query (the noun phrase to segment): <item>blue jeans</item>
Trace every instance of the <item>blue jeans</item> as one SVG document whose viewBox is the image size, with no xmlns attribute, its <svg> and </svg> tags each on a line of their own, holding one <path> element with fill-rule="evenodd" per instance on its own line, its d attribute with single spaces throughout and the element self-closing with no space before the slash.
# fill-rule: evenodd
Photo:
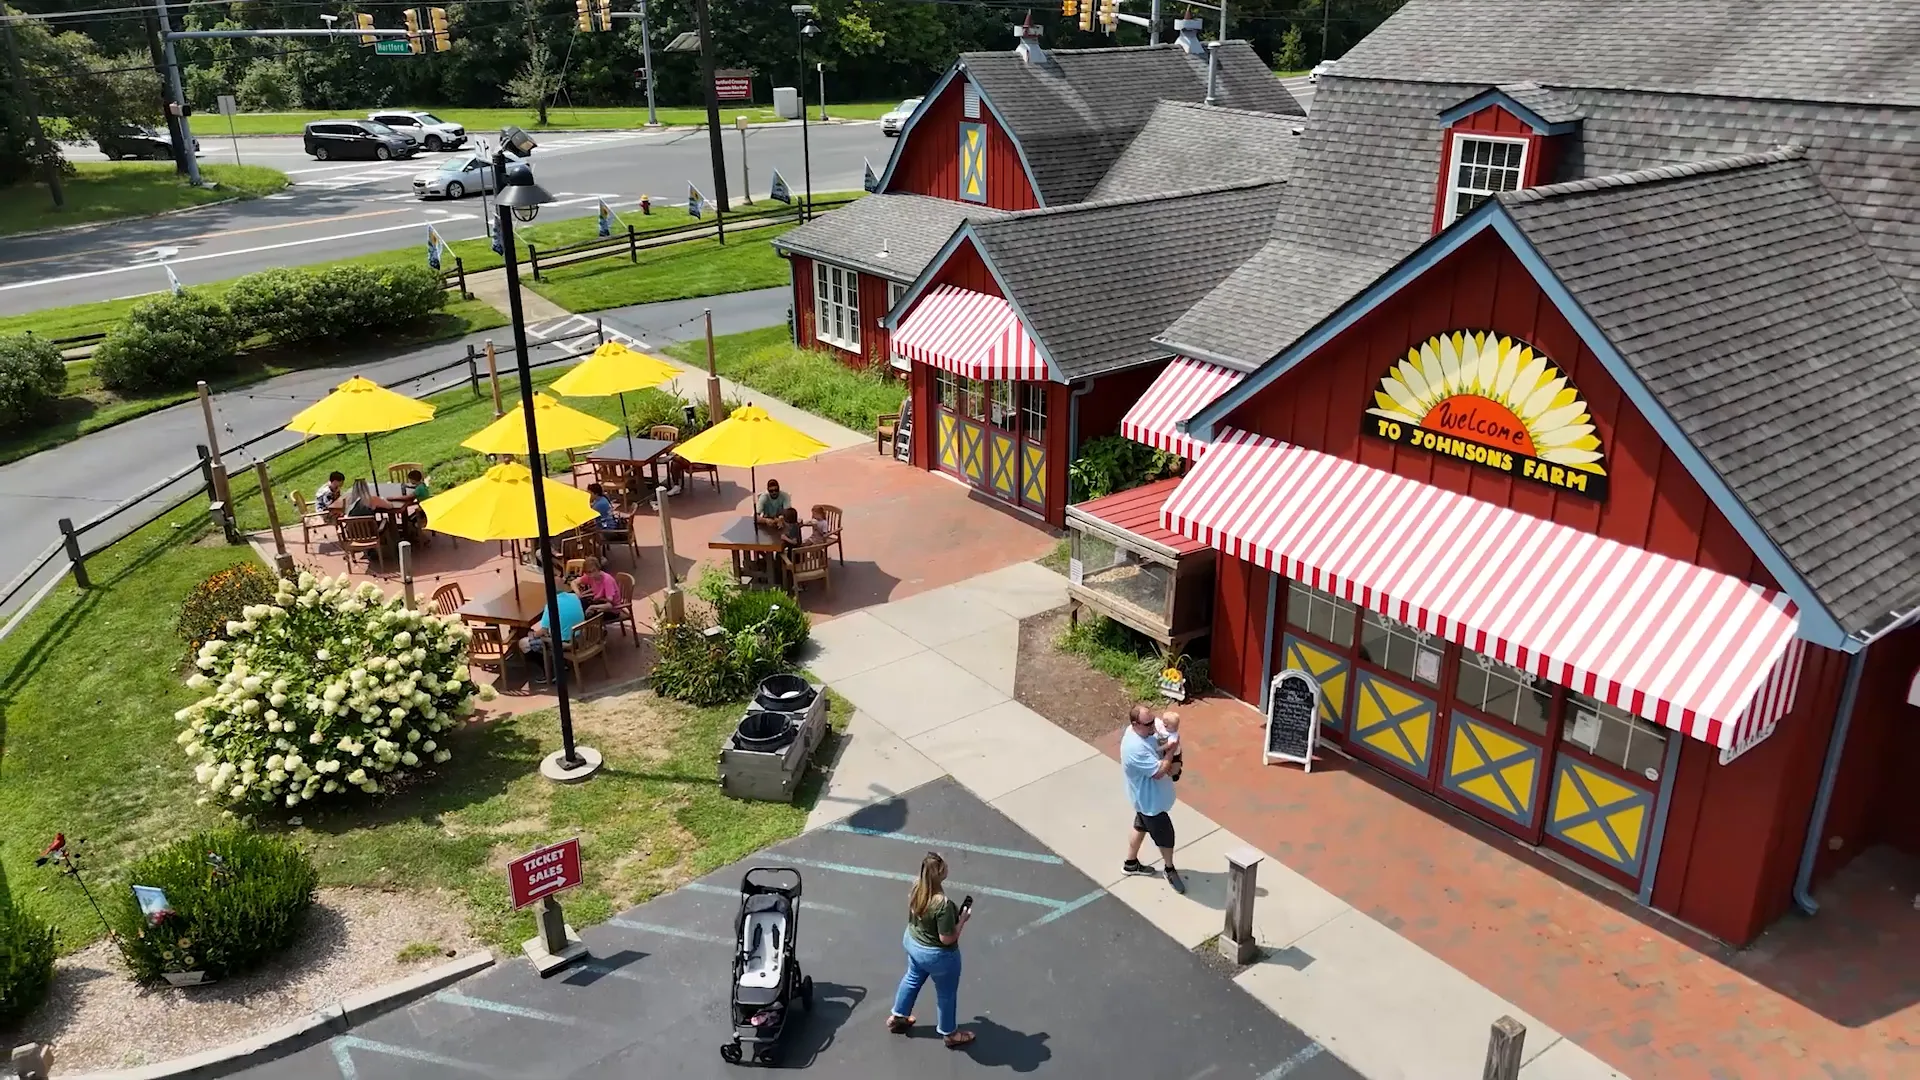
<svg viewBox="0 0 1920 1080">
<path fill-rule="evenodd" d="M 961 955 L 957 948 L 946 949 L 929 947 L 914 940 L 911 931 L 903 932 L 903 942 L 908 962 L 906 972 L 898 987 L 891 1014 L 902 1018 L 910 1015 L 922 987 L 929 978 L 933 980 L 937 1006 L 936 1030 L 941 1036 L 952 1035 L 957 1027 L 957 991 L 962 969 Z"/>
</svg>

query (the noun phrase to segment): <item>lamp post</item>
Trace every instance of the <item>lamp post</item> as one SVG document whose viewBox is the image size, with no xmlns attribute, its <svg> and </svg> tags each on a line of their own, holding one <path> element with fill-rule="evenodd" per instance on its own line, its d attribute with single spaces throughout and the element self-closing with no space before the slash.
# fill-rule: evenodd
<svg viewBox="0 0 1920 1080">
<path fill-rule="evenodd" d="M 556 780 L 579 781 L 594 773 L 603 761 L 593 749 L 575 745 L 567 682 L 567 666 L 560 654 L 562 629 L 548 515 L 544 492 L 545 462 L 538 441 L 531 369 L 517 269 L 517 255 L 513 230 L 515 221 L 531 222 L 542 204 L 554 202 L 553 197 L 535 182 L 527 165 L 517 162 L 511 170 L 503 147 L 492 156 L 496 193 L 494 203 L 505 270 L 521 402 L 524 417 L 537 537 L 546 601 L 546 621 L 550 631 L 545 650 L 553 671 L 563 749 L 542 762 L 542 773 Z"/>
<path fill-rule="evenodd" d="M 797 20 L 797 47 L 798 55 L 797 86 L 800 97 L 800 109 L 803 128 L 803 165 L 805 189 L 803 218 L 811 219 L 811 194 L 810 149 L 806 95 L 807 81 L 805 75 L 805 51 L 807 40 L 818 35 L 822 30 L 812 18 L 814 8 L 808 4 L 797 4 L 790 7 Z"/>
</svg>

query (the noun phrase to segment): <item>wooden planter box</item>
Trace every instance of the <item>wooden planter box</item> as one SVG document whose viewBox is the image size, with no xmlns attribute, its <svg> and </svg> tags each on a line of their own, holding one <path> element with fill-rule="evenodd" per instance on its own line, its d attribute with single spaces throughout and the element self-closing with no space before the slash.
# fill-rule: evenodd
<svg viewBox="0 0 1920 1080">
<path fill-rule="evenodd" d="M 796 798 L 814 753 L 824 739 L 828 727 L 827 718 L 828 705 L 824 685 L 816 685 L 814 700 L 794 740 L 781 750 L 773 752 L 736 750 L 729 744 L 719 753 L 718 770 L 723 793 L 733 798 L 790 803 Z"/>
<path fill-rule="evenodd" d="M 1170 479 L 1065 508 L 1070 538 L 1069 596 L 1076 616 L 1083 606 L 1123 624 L 1153 640 L 1171 655 L 1183 651 L 1189 642 L 1210 632 L 1215 550 L 1159 527 L 1160 509 L 1178 481 Z"/>
</svg>

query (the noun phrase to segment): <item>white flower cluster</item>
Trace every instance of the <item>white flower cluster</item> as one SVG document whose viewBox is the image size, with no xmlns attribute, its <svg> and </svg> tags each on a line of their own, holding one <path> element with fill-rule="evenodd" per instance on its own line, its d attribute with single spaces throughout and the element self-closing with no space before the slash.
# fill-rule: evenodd
<svg viewBox="0 0 1920 1080">
<path fill-rule="evenodd" d="M 407 609 L 398 597 L 388 599 L 377 585 L 300 574 L 297 580 L 283 579 L 271 604 L 252 605 L 200 650 L 187 685 L 207 695 L 175 715 L 186 726 L 177 739 L 195 765 L 194 777 L 215 802 L 293 806 L 354 788 L 376 794 L 406 770 L 430 761 L 443 764 L 451 754 L 439 741 L 484 692 L 470 680 L 467 663 L 468 631 L 458 620 Z"/>
</svg>

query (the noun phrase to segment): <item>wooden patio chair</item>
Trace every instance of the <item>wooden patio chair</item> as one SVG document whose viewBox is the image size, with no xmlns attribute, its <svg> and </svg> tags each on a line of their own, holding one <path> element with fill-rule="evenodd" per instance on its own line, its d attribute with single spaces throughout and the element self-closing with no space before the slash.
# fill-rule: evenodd
<svg viewBox="0 0 1920 1080">
<path fill-rule="evenodd" d="M 828 526 L 827 537 L 812 542 L 825 546 L 838 549 L 840 562 L 844 567 L 845 561 L 842 530 L 844 515 L 842 508 L 828 504 L 817 504 L 812 508 L 813 520 L 825 519 Z"/>
<path fill-rule="evenodd" d="M 679 463 L 679 468 L 683 476 L 687 477 L 688 486 L 691 486 L 692 477 L 699 474 L 703 474 L 708 476 L 715 492 L 719 492 L 720 488 L 718 477 L 718 465 L 693 461 L 674 455 L 674 460 Z"/>
<path fill-rule="evenodd" d="M 387 468 L 387 474 L 390 482 L 398 484 L 404 482 L 409 471 L 417 470 L 425 473 L 425 466 L 416 462 L 402 462 L 398 463 L 391 463 Z"/>
<path fill-rule="evenodd" d="M 497 672 L 504 676 L 506 663 L 512 648 L 499 625 L 490 623 L 470 624 L 470 637 L 468 643 L 469 665 Z"/>
<path fill-rule="evenodd" d="M 892 456 L 895 437 L 901 417 L 901 413 L 883 413 L 876 418 L 875 436 L 877 452 L 884 456 Z"/>
<path fill-rule="evenodd" d="M 432 595 L 432 603 L 435 611 L 439 614 L 449 616 L 457 615 L 460 609 L 466 602 L 464 591 L 459 582 L 455 581 L 437 588 Z"/>
<path fill-rule="evenodd" d="M 596 658 L 600 660 L 604 674 L 611 679 L 610 665 L 605 654 L 606 641 L 604 624 L 599 616 L 595 615 L 574 626 L 569 640 L 562 643 L 562 656 L 571 664 L 576 685 L 585 685 L 581 667 L 585 660 Z"/>
<path fill-rule="evenodd" d="M 616 624 L 624 623 L 631 636 L 637 637 L 637 625 L 635 613 L 634 596 L 636 585 L 634 576 L 624 572 L 615 574 L 622 600 L 622 606 L 617 613 Z"/>
<path fill-rule="evenodd" d="M 596 468 L 596 463 L 590 459 L 591 451 L 580 449 L 570 449 L 566 451 L 569 464 L 569 479 L 575 486 L 579 486 L 583 468 L 589 477 L 594 475 Z"/>
<path fill-rule="evenodd" d="M 563 577 L 570 578 L 584 573 L 585 557 L 567 558 L 563 564 Z"/>
<path fill-rule="evenodd" d="M 818 580 L 824 584 L 826 591 L 831 592 L 829 544 L 817 543 L 798 546 L 781 553 L 781 558 L 790 591 L 797 597 L 803 584 Z"/>
<path fill-rule="evenodd" d="M 356 553 L 368 556 L 368 570 L 372 569 L 373 558 L 378 558 L 382 574 L 385 574 L 384 559 L 384 533 L 378 519 L 373 516 L 343 517 L 339 523 L 341 537 L 349 569 L 353 557 Z"/>
<path fill-rule="evenodd" d="M 289 498 L 295 507 L 300 519 L 303 545 L 310 552 L 312 548 L 312 534 L 315 529 L 335 528 L 337 537 L 337 522 L 329 513 L 315 508 L 300 491 L 288 491 Z"/>
<path fill-rule="evenodd" d="M 662 440 L 674 443 L 679 442 L 680 436 L 678 427 L 670 424 L 657 424 L 650 427 L 648 433 L 648 438 L 656 440 Z"/>
</svg>

